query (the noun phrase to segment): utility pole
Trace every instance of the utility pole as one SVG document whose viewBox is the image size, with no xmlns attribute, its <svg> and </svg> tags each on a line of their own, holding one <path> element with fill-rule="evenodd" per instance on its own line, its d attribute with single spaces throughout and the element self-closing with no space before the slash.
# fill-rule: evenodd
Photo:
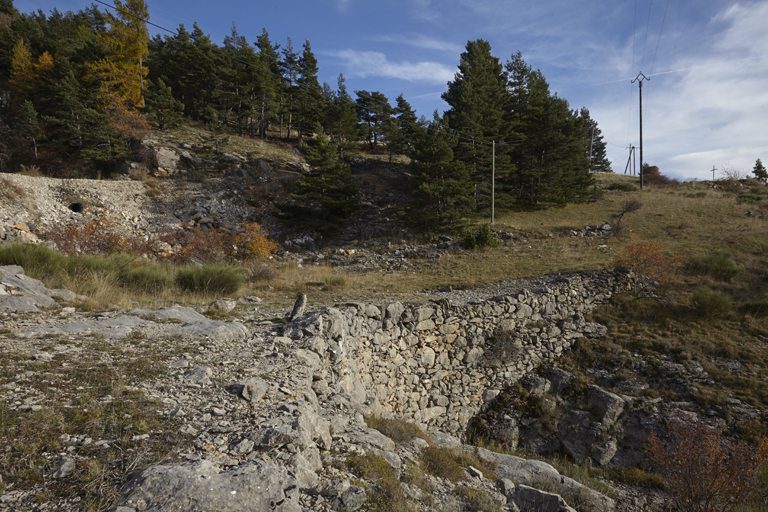
<svg viewBox="0 0 768 512">
<path fill-rule="evenodd" d="M 629 151 L 628 160 L 627 165 L 626 163 L 624 174 L 626 175 L 627 173 L 628 168 L 630 172 L 630 175 L 635 175 L 635 171 L 633 168 L 633 158 L 635 155 L 635 149 L 636 149 L 633 145 L 629 144 L 631 145 L 628 147 Z M 636 163 L 635 165 L 635 170 L 636 168 Z"/>
<path fill-rule="evenodd" d="M 641 71 L 637 76 L 631 83 L 638 81 L 639 85 L 639 104 L 640 108 L 639 113 L 640 142 L 640 161 L 641 165 L 640 176 L 640 189 L 643 190 L 643 167 L 644 163 L 643 156 L 643 138 L 642 103 L 642 89 L 643 79 L 650 80 L 650 78 L 646 77 Z"/>
</svg>

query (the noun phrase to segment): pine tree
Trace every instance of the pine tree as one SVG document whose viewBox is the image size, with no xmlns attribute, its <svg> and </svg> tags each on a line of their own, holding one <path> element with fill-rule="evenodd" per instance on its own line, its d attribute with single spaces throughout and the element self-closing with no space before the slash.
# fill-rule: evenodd
<svg viewBox="0 0 768 512">
<path fill-rule="evenodd" d="M 255 89 L 259 111 L 259 134 L 262 139 L 266 139 L 268 128 L 271 122 L 277 119 L 278 107 L 278 99 L 281 85 L 280 76 L 279 45 L 271 43 L 267 30 L 263 29 L 262 34 L 257 38 L 256 45 L 259 50 L 259 65 L 262 70 L 260 79 Z"/>
<path fill-rule="evenodd" d="M 319 70 L 317 64 L 317 60 L 312 52 L 309 40 L 306 40 L 304 45 L 302 54 L 298 61 L 297 94 L 298 141 L 301 145 L 304 130 L 314 126 L 319 122 L 323 103 L 322 95 L 317 77 Z"/>
<path fill-rule="evenodd" d="M 183 103 L 174 98 L 172 92 L 171 88 L 167 86 L 162 78 L 158 78 L 156 86 L 149 81 L 149 78 L 147 82 L 148 86 L 145 95 L 147 118 L 150 124 L 161 130 L 177 126 L 183 121 L 183 111 L 184 107 Z"/>
<path fill-rule="evenodd" d="M 464 163 L 481 193 L 489 195 L 492 173 L 494 149 L 491 141 L 513 140 L 518 138 L 514 130 L 514 124 L 505 119 L 508 104 L 507 85 L 507 76 L 499 59 L 491 54 L 490 43 L 480 39 L 467 42 L 466 49 L 461 55 L 457 73 L 442 97 L 451 107 L 444 115 L 448 127 L 461 133 L 454 151 L 456 158 Z M 511 170 L 509 155 L 510 146 L 497 146 L 495 153 L 495 174 L 498 180 L 503 180 Z M 498 198 L 503 202 L 507 198 Z M 484 200 L 484 205 L 490 202 Z"/>
<path fill-rule="evenodd" d="M 282 51 L 282 59 L 280 62 L 280 67 L 283 78 L 283 83 L 280 100 L 280 136 L 283 137 L 283 127 L 285 121 L 287 123 L 288 135 L 289 139 L 293 124 L 293 120 L 296 113 L 296 106 L 298 89 L 299 57 L 298 53 L 294 51 L 291 38 L 288 36 L 286 45 Z"/>
<path fill-rule="evenodd" d="M 418 131 L 416 114 L 413 111 L 411 106 L 405 99 L 401 93 L 396 99 L 397 105 L 394 109 L 395 116 L 391 118 L 385 130 L 385 134 L 387 141 L 387 147 L 390 157 L 390 163 L 394 154 L 401 154 L 406 155 L 410 153 L 411 146 Z"/>
<path fill-rule="evenodd" d="M 589 172 L 588 154 L 583 151 L 586 143 L 586 129 L 584 120 L 570 109 L 567 101 L 549 93 L 549 86 L 540 70 L 534 71 L 522 58 L 518 51 L 505 65 L 509 79 L 510 111 L 515 123 L 522 135 L 523 142 L 514 148 L 513 161 L 516 169 L 510 181 L 519 201 L 536 204 L 542 201 L 567 202 L 580 193 L 584 193 L 593 182 Z"/>
<path fill-rule="evenodd" d="M 762 162 L 760 158 L 758 158 L 753 169 L 753 173 L 756 179 L 764 182 L 768 181 L 768 172 Z"/>
<path fill-rule="evenodd" d="M 252 46 L 248 44 L 245 38 L 237 32 L 236 26 L 233 22 L 230 36 L 225 37 L 223 50 L 232 58 L 223 60 L 220 64 L 221 85 L 217 90 L 217 102 L 222 113 L 230 113 L 234 118 L 239 135 L 242 135 L 246 120 L 254 115 L 258 99 L 254 90 L 259 77 L 257 77 L 257 56 Z"/>
<path fill-rule="evenodd" d="M 355 213 L 360 209 L 356 186 L 353 182 L 349 166 L 339 161 L 337 147 L 324 132 L 323 128 L 318 125 L 316 136 L 312 142 L 301 146 L 306 161 L 313 169 L 297 182 L 297 192 L 292 195 L 293 202 L 279 206 L 283 213 L 283 219 L 292 224 L 326 235 L 330 234 L 336 230 Z"/>
<path fill-rule="evenodd" d="M 327 95 L 328 99 L 325 110 L 324 131 L 330 136 L 332 141 L 338 145 L 340 159 L 344 160 L 344 153 L 357 148 L 354 144 L 358 136 L 357 120 L 354 104 L 347 91 L 343 74 L 340 74 L 337 78 L 337 90 L 331 94 Z"/>
<path fill-rule="evenodd" d="M 17 118 L 16 127 L 20 134 L 27 139 L 33 144 L 35 158 L 38 159 L 38 150 L 37 141 L 44 135 L 38 121 L 37 113 L 32 102 L 26 100 L 21 106 L 17 114 Z"/>
<path fill-rule="evenodd" d="M 365 135 L 372 150 L 377 148 L 379 139 L 383 138 L 386 125 L 390 125 L 390 119 L 394 111 L 385 95 L 378 91 L 370 92 L 364 91 L 356 91 L 357 97 L 356 104 L 357 115 L 361 122 L 361 126 L 362 130 Z"/>
<path fill-rule="evenodd" d="M 419 217 L 425 224 L 442 225 L 456 225 L 460 219 L 470 214 L 475 209 L 472 180 L 464 163 L 454 158 L 453 148 L 457 141 L 442 128 L 442 123 L 436 110 L 432 121 L 423 123 L 423 128 L 414 128 L 412 171 L 416 177 Z"/>
</svg>

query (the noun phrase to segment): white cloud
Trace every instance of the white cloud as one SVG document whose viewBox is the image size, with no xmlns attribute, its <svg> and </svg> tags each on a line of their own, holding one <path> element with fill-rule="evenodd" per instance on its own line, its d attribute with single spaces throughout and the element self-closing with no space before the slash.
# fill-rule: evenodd
<svg viewBox="0 0 768 512">
<path fill-rule="evenodd" d="M 413 63 L 406 61 L 396 63 L 388 61 L 385 54 L 377 52 L 345 50 L 329 54 L 342 60 L 348 69 L 345 75 L 361 77 L 373 76 L 399 79 L 409 81 L 418 81 L 446 83 L 453 78 L 454 73 L 452 69 L 436 62 L 423 62 Z"/>
<path fill-rule="evenodd" d="M 719 169 L 728 161 L 733 168 L 750 170 L 757 158 L 768 154 L 764 132 L 765 120 L 768 116 L 768 43 L 768 35 L 760 25 L 768 16 L 768 3 L 749 5 L 735 4 L 723 10 L 706 27 L 688 27 L 689 31 L 706 29 L 711 43 L 708 48 L 700 48 L 664 62 L 657 61 L 655 69 L 662 71 L 653 74 L 643 89 L 644 113 L 644 157 L 649 163 L 659 165 L 663 173 L 680 178 L 711 179 L 713 165 Z M 597 117 L 608 140 L 623 142 L 628 130 L 627 94 L 617 94 L 612 100 L 604 101 L 600 108 L 593 111 L 605 117 Z M 634 84 L 630 119 L 631 140 L 638 144 L 637 100 L 637 84 Z M 614 161 L 614 170 L 620 173 L 627 158 L 627 152 L 614 147 L 609 152 Z M 667 48 L 674 48 L 678 40 L 692 35 L 681 30 L 678 34 L 667 34 Z"/>
<path fill-rule="evenodd" d="M 391 35 L 374 38 L 374 41 L 399 43 L 424 49 L 433 50 L 445 51 L 457 56 L 465 49 L 461 46 L 451 42 L 429 37 L 423 34 L 410 37 L 399 34 Z"/>
</svg>

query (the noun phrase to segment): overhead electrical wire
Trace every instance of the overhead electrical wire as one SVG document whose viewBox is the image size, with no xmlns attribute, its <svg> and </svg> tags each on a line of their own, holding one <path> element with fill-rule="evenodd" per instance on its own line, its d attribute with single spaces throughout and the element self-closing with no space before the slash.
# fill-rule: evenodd
<svg viewBox="0 0 768 512">
<path fill-rule="evenodd" d="M 459 139 L 485 145 L 510 146 L 518 145 L 523 142 L 522 140 L 508 141 L 495 141 L 482 139 L 438 123 L 442 130 L 459 134 L 454 136 Z M 212 48 L 216 51 L 229 58 L 244 65 L 258 69 L 282 79 L 284 77 L 267 68 L 240 59 L 226 52 L 214 44 Z M 133 17 L 129 12 L 119 10 L 116 6 L 107 3 L 101 0 L 93 0 L 106 7 L 120 12 L 125 15 Z M 137 19 L 140 21 L 164 31 L 175 35 L 177 32 L 150 22 L 146 19 Z M 296 86 L 309 90 L 313 90 L 322 93 L 323 89 L 320 87 L 314 88 L 307 84 L 303 84 L 299 82 Z M 345 101 L 347 101 L 356 108 L 361 108 L 370 112 L 371 110 L 361 106 L 351 100 L 351 98 L 341 98 Z M 433 130 L 431 127 L 425 126 L 423 127 L 428 130 Z M 373 101 L 383 106 L 384 102 Z M 388 106 L 392 106 L 387 103 Z"/>
<path fill-rule="evenodd" d="M 664 26 L 665 21 L 669 4 L 669 0 L 667 1 L 664 13 L 660 30 L 659 35 L 657 40 L 657 44 L 655 49 L 653 58 L 650 71 L 650 75 L 652 73 L 655 62 L 656 56 L 658 51 L 660 40 Z"/>
<path fill-rule="evenodd" d="M 650 21 L 651 13 L 652 1 L 649 1 L 648 17 L 647 20 L 646 32 L 644 40 L 644 45 L 643 49 L 641 62 L 640 71 L 642 71 L 646 51 L 647 41 L 649 30 Z"/>
<path fill-rule="evenodd" d="M 637 0 L 635 0 L 634 5 L 634 12 L 633 29 L 632 36 L 633 34 L 632 53 L 632 64 L 630 70 L 630 75 L 634 74 L 635 51 L 635 47 L 637 12 Z M 630 95 L 628 105 L 629 105 L 628 112 L 627 135 L 628 140 L 630 135 L 632 120 L 632 106 L 633 92 L 634 88 L 630 85 L 629 89 Z"/>
</svg>

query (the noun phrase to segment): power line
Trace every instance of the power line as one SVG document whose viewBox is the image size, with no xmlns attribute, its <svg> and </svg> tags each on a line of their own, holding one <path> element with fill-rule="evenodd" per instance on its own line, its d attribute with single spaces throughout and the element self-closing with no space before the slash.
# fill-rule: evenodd
<svg viewBox="0 0 768 512">
<path fill-rule="evenodd" d="M 648 35 L 649 31 L 649 28 L 651 13 L 652 2 L 649 0 L 649 5 L 647 22 L 646 31 L 643 50 L 641 64 L 640 69 L 641 71 L 644 63 L 644 61 Z"/>
<path fill-rule="evenodd" d="M 667 0 L 667 1 L 661 26 L 654 55 L 651 66 L 651 73 L 649 74 L 652 74 L 653 67 L 655 62 L 656 55 L 659 47 L 660 40 L 662 33 L 666 17 L 669 4 L 669 0 Z"/>
</svg>

